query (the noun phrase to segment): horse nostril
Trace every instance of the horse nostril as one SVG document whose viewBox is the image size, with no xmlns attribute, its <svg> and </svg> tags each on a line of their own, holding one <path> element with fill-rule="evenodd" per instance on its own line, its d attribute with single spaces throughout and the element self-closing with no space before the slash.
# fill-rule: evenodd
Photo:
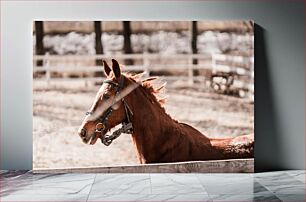
<svg viewBox="0 0 306 202">
<path fill-rule="evenodd" d="M 80 131 L 80 136 L 84 138 L 86 135 L 86 129 L 82 128 L 81 133 Z"/>
</svg>

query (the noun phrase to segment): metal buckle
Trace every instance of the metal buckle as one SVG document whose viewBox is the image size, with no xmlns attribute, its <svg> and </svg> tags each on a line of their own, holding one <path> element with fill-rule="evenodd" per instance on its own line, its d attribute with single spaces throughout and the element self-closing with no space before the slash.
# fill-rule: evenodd
<svg viewBox="0 0 306 202">
<path fill-rule="evenodd" d="M 131 122 L 127 123 L 128 124 L 124 123 L 122 127 L 122 132 L 124 133 L 131 134 L 133 130 L 133 126 Z"/>
<path fill-rule="evenodd" d="M 110 139 L 109 135 L 105 135 L 102 139 L 101 137 L 101 142 L 106 146 L 108 146 L 112 143 L 113 139 Z"/>
<path fill-rule="evenodd" d="M 105 125 L 102 123 L 98 123 L 96 126 L 96 132 L 101 132 L 105 129 Z"/>
</svg>

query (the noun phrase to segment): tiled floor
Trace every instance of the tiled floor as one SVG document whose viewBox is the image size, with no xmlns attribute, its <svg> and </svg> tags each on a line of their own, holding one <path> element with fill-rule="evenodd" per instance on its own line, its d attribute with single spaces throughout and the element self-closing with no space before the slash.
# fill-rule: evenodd
<svg viewBox="0 0 306 202">
<path fill-rule="evenodd" d="M 32 172 L 18 171 L 1 171 L 0 196 L 0 201 L 86 201 L 189 201 L 287 201 L 298 202 L 305 201 L 305 171 L 295 171 L 282 171 L 265 173 L 249 174 L 33 174 Z"/>
</svg>

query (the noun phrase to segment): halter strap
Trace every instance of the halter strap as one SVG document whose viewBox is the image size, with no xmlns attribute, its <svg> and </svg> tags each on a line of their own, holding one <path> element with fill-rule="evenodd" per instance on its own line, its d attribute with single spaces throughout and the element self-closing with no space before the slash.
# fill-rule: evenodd
<svg viewBox="0 0 306 202">
<path fill-rule="evenodd" d="M 131 121 L 131 117 L 129 116 L 133 116 L 133 113 L 128 104 L 123 97 L 121 100 L 124 106 L 127 121 L 125 119 L 122 123 L 122 127 L 119 129 L 115 131 L 110 135 L 101 136 L 101 141 L 104 145 L 109 146 L 112 142 L 112 141 L 118 137 L 123 133 L 131 134 L 133 130 L 133 127 Z M 99 122 L 96 126 L 94 137 L 96 137 L 96 133 L 101 133 L 105 131 L 106 129 L 107 122 L 110 115 L 112 114 L 113 110 L 113 106 L 116 102 L 116 98 L 118 94 L 120 97 L 120 91 L 123 89 L 124 85 L 124 77 L 121 77 L 119 83 L 117 83 L 111 80 L 104 80 L 103 83 L 107 83 L 112 85 L 116 87 L 117 89 L 113 102 L 109 108 L 102 114 L 102 116 L 97 119 Z M 92 114 L 92 112 L 88 112 L 85 114 Z M 98 126 L 102 126 L 99 129 Z"/>
<path fill-rule="evenodd" d="M 124 85 L 124 77 L 121 77 L 120 81 L 119 82 L 119 83 L 116 82 L 112 80 L 107 79 L 103 81 L 103 83 L 107 83 L 119 88 L 118 91 L 122 89 Z"/>
<path fill-rule="evenodd" d="M 117 87 L 119 87 L 119 84 L 111 80 L 104 80 L 103 83 L 107 83 Z"/>
</svg>

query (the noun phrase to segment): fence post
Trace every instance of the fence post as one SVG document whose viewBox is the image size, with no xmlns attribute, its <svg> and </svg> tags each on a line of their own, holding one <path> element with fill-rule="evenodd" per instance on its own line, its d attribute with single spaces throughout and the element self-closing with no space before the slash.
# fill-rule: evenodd
<svg viewBox="0 0 306 202">
<path fill-rule="evenodd" d="M 143 61 L 144 69 L 147 74 L 147 76 L 150 76 L 150 69 L 149 68 L 150 64 L 150 60 L 147 53 L 145 52 L 143 55 Z"/>
<path fill-rule="evenodd" d="M 250 65 L 251 63 L 250 71 L 250 75 L 249 90 L 249 96 L 250 96 L 252 101 L 254 101 L 254 91 L 255 93 L 254 89 L 255 91 L 254 80 L 255 80 L 254 77 L 254 57 L 250 57 Z"/>
<path fill-rule="evenodd" d="M 49 55 L 48 51 L 44 56 L 43 63 L 43 67 L 45 68 L 46 74 L 47 87 L 49 88 L 50 84 L 51 76 L 49 67 L 50 67 Z"/>
</svg>

